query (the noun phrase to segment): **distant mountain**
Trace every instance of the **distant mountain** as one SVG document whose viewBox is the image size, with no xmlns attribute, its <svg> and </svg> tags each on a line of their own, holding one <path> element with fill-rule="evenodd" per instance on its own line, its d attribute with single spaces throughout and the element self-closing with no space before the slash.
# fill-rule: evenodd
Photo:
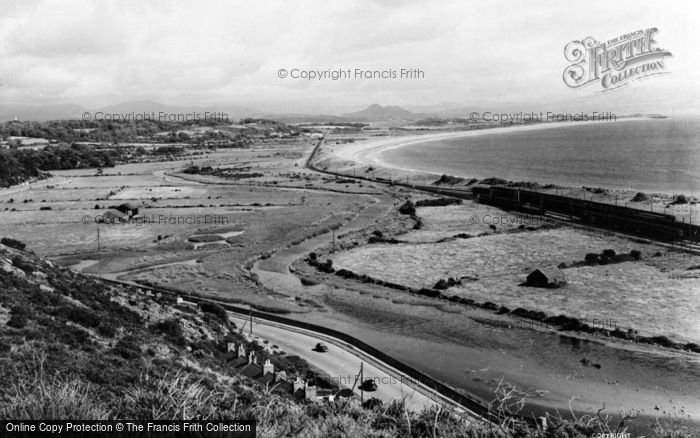
<svg viewBox="0 0 700 438">
<path fill-rule="evenodd" d="M 342 115 L 343 118 L 348 120 L 369 122 L 374 121 L 406 121 L 417 120 L 425 117 L 425 114 L 417 114 L 397 106 L 382 106 L 377 104 L 373 104 L 363 110 Z"/>
<path fill-rule="evenodd" d="M 27 120 L 40 121 L 66 119 L 73 119 L 80 118 L 82 113 L 87 110 L 82 106 L 71 104 L 45 105 L 4 104 L 0 104 L 0 122 L 9 121 L 16 119 L 21 120 Z"/>
<path fill-rule="evenodd" d="M 106 114 L 131 114 L 154 113 L 157 118 L 160 113 L 169 114 L 186 114 L 199 113 L 202 118 L 205 112 L 226 114 L 231 122 L 235 123 L 240 119 L 246 117 L 254 117 L 260 114 L 251 108 L 233 105 L 191 106 L 178 106 L 163 104 L 153 101 L 143 100 L 125 102 L 100 108 L 89 109 L 79 105 L 71 104 L 46 105 L 0 104 L 0 122 L 9 121 L 16 119 L 26 121 L 38 121 L 80 119 L 84 112 L 89 112 L 93 115 L 98 112 Z"/>
<path fill-rule="evenodd" d="M 106 114 L 130 114 L 155 113 L 155 117 L 159 117 L 160 113 L 165 117 L 176 117 L 168 115 L 176 115 L 181 114 L 186 115 L 195 113 L 200 115 L 200 117 L 204 117 L 206 112 L 211 113 L 225 113 L 231 122 L 236 122 L 240 119 L 246 117 L 253 117 L 257 115 L 255 110 L 245 107 L 233 105 L 199 105 L 195 106 L 173 105 L 163 104 L 158 102 L 146 100 L 140 101 L 130 101 L 104 107 L 97 110 Z"/>
</svg>

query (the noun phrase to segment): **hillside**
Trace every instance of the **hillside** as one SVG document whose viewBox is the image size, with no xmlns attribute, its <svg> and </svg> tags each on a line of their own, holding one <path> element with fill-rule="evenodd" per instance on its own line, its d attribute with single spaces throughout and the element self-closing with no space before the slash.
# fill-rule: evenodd
<svg viewBox="0 0 700 438">
<path fill-rule="evenodd" d="M 204 310 L 176 303 L 169 297 L 141 293 L 135 287 L 119 286 L 79 274 L 23 251 L 17 241 L 2 239 L 9 247 L 0 243 L 0 415 L 0 419 L 141 419 L 258 419 L 258 436 L 415 436 L 562 436 L 588 436 L 598 430 L 599 422 L 568 423 L 552 417 L 546 430 L 504 420 L 503 428 L 493 429 L 467 425 L 463 420 L 444 411 L 406 412 L 401 404 L 363 406 L 356 400 L 327 403 L 301 402 L 289 396 L 270 391 L 255 381 L 233 372 L 228 346 L 232 343 L 245 346 L 263 360 L 270 359 L 277 368 L 291 373 L 308 374 L 310 366 L 300 359 L 267 352 L 262 346 L 246 341 L 218 306 L 203 306 Z"/>
<path fill-rule="evenodd" d="M 368 122 L 387 121 L 408 121 L 421 119 L 425 115 L 416 114 L 397 106 L 382 106 L 377 104 L 373 104 L 363 110 L 342 115 L 343 118 L 348 120 Z"/>
</svg>

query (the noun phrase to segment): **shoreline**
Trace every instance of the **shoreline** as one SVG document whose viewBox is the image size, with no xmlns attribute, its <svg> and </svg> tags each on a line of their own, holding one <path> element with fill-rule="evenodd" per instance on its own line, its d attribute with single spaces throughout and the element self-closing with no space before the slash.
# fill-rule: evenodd
<svg viewBox="0 0 700 438">
<path fill-rule="evenodd" d="M 474 136 L 493 135 L 551 129 L 574 126 L 583 126 L 591 124 L 603 124 L 645 120 L 653 120 L 645 118 L 626 118 L 615 121 L 561 122 L 538 123 L 523 125 L 500 126 L 471 130 L 421 134 L 378 139 L 371 139 L 358 143 L 353 143 L 351 147 L 346 145 L 341 149 L 334 151 L 334 155 L 339 158 L 367 165 L 375 165 L 400 170 L 440 175 L 441 173 L 394 166 L 378 158 L 381 153 L 411 145 L 430 142 L 438 140 L 448 140 Z M 466 175 L 457 175 L 464 177 Z"/>
<path fill-rule="evenodd" d="M 391 176 L 404 176 L 439 177 L 444 174 L 467 179 L 477 179 L 494 178 L 554 186 L 567 189 L 580 189 L 584 187 L 603 188 L 618 195 L 629 193 L 631 197 L 638 192 L 658 197 L 672 199 L 673 195 L 682 194 L 696 198 L 700 197 L 700 193 L 687 188 L 655 188 L 645 187 L 643 183 L 635 187 L 628 183 L 622 183 L 595 181 L 594 177 L 588 183 L 583 180 L 573 183 L 561 179 L 523 175 L 510 177 L 505 176 L 507 169 L 482 175 L 466 170 L 449 170 L 421 169 L 392 163 L 382 157 L 384 153 L 409 146 L 427 143 L 492 135 L 515 134 L 550 129 L 585 126 L 591 124 L 598 125 L 606 123 L 614 124 L 637 121 L 653 121 L 658 119 L 642 117 L 631 117 L 614 121 L 556 122 L 511 126 L 501 126 L 463 131 L 436 132 L 376 138 L 370 137 L 355 142 L 336 145 L 326 144 L 327 153 L 317 158 L 317 162 L 324 160 L 328 161 L 341 172 L 363 168 L 370 168 L 376 171 L 388 171 Z"/>
</svg>

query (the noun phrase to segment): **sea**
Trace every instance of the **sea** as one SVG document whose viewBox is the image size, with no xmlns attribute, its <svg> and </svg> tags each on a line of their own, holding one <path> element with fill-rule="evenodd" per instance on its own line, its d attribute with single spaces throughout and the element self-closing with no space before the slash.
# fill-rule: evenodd
<svg viewBox="0 0 700 438">
<path fill-rule="evenodd" d="M 700 117 L 674 117 L 670 118 L 643 118 L 585 124 L 558 125 L 541 129 L 520 130 L 516 128 L 485 132 L 473 136 L 416 143 L 380 152 L 376 157 L 382 163 L 400 168 L 474 178 L 498 177 L 514 181 L 529 181 L 575 187 L 583 186 L 630 190 L 652 193 L 681 194 L 700 196 Z"/>
</svg>

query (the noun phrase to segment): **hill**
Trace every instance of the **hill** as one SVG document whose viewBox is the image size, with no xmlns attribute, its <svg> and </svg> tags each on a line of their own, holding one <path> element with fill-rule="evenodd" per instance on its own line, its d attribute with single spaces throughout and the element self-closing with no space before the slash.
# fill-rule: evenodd
<svg viewBox="0 0 700 438">
<path fill-rule="evenodd" d="M 0 104 L 0 122 L 15 120 L 30 120 L 41 121 L 65 119 L 79 119 L 86 110 L 83 106 L 71 104 L 45 105 Z"/>
<path fill-rule="evenodd" d="M 93 115 L 97 113 L 110 114 L 132 114 L 155 113 L 157 118 L 159 113 L 170 114 L 186 114 L 200 113 L 203 118 L 205 112 L 214 113 L 224 113 L 232 124 L 242 117 L 256 116 L 257 112 L 249 108 L 231 104 L 225 104 L 194 106 L 182 106 L 169 105 L 147 100 L 129 101 L 98 108 L 87 108 L 80 105 L 72 104 L 38 105 L 14 104 L 0 104 L 0 122 L 15 120 L 28 121 L 73 120 L 82 120 L 83 113 L 87 112 Z M 172 121 L 167 118 L 161 121 Z"/>
<path fill-rule="evenodd" d="M 236 373 L 230 363 L 229 343 L 244 343 L 248 349 L 274 362 L 277 368 L 300 373 L 309 371 L 308 365 L 300 359 L 267 352 L 244 338 L 216 305 L 193 307 L 178 304 L 169 296 L 144 294 L 136 287 L 114 284 L 80 274 L 24 251 L 20 242 L 3 238 L 0 247 L 0 370 L 0 419 L 25 420 L 79 419 L 186 420 L 197 418 L 207 420 L 254 419 L 258 421 L 258 436 L 353 437 L 402 437 L 445 436 L 498 437 L 529 436 L 586 437 L 607 426 L 593 419 L 571 423 L 552 417 L 545 428 L 512 421 L 503 415 L 503 425 L 495 428 L 469 424 L 447 411 L 407 412 L 400 402 L 387 406 L 371 403 L 362 405 L 355 399 L 325 403 L 298 401 Z"/>
<path fill-rule="evenodd" d="M 397 106 L 382 106 L 377 104 L 373 104 L 363 110 L 342 115 L 343 118 L 349 120 L 366 122 L 387 121 L 406 121 L 417 120 L 424 117 L 425 115 L 413 113 L 407 110 Z"/>
</svg>

